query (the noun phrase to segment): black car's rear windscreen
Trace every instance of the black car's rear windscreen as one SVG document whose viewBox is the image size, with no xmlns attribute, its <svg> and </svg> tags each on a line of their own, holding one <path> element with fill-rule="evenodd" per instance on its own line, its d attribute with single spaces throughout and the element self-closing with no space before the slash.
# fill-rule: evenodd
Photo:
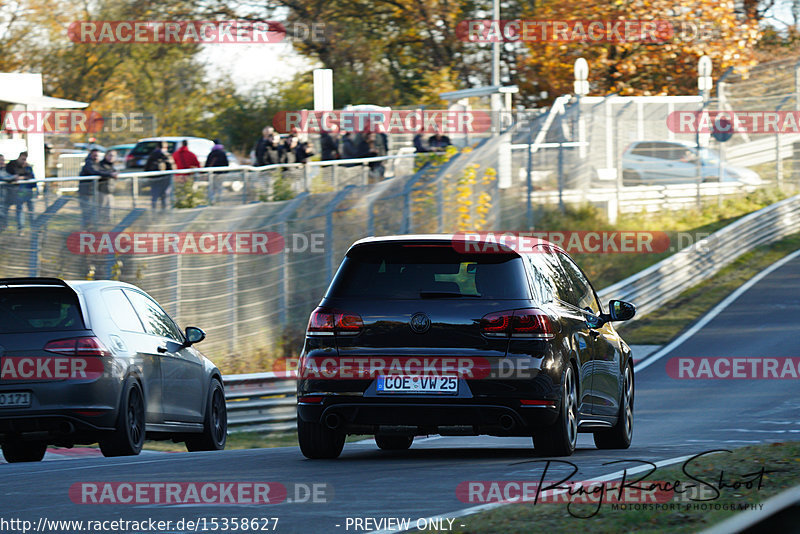
<svg viewBox="0 0 800 534">
<path fill-rule="evenodd" d="M 0 290 L 0 334 L 82 330 L 85 329 L 77 297 L 72 291 L 62 288 L 45 288 L 27 287 L 25 288 L 12 288 Z"/>
<path fill-rule="evenodd" d="M 530 295 L 525 276 L 522 260 L 515 253 L 461 253 L 449 245 L 391 243 L 356 247 L 348 253 L 327 294 L 329 298 L 408 299 L 437 298 L 528 299 Z"/>
</svg>

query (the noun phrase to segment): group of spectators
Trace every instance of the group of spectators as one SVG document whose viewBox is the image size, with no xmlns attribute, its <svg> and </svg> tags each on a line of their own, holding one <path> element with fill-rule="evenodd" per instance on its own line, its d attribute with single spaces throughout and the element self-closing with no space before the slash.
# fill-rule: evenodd
<svg viewBox="0 0 800 534">
<path fill-rule="evenodd" d="M 284 140 L 270 125 L 262 129 L 262 134 L 256 142 L 253 151 L 255 166 L 262 166 L 274 164 L 299 163 L 306 163 L 314 153 L 313 148 L 307 138 L 300 136 L 298 131 L 295 127 Z"/>
<path fill-rule="evenodd" d="M 15 209 L 17 229 L 21 233 L 24 227 L 23 220 L 23 209 L 27 208 L 29 223 L 33 227 L 33 203 L 35 183 L 19 183 L 35 179 L 32 167 L 27 163 L 28 153 L 24 151 L 19 154 L 17 159 L 6 163 L 4 155 L 0 154 L 0 232 L 8 226 L 8 215 L 11 208 Z"/>
<path fill-rule="evenodd" d="M 151 208 L 156 209 L 159 203 L 164 210 L 173 184 L 173 175 L 167 171 L 207 167 L 227 167 L 229 163 L 225 149 L 220 141 L 216 139 L 203 167 L 196 155 L 188 148 L 188 142 L 184 139 L 176 151 L 170 152 L 168 142 L 161 142 L 148 156 L 144 171 L 161 171 L 163 175 L 148 179 L 151 193 Z M 115 151 L 108 151 L 101 160 L 98 149 L 92 148 L 86 158 L 79 176 L 100 177 L 94 180 L 81 180 L 78 190 L 83 226 L 88 228 L 94 221 L 108 222 L 118 172 L 115 167 L 117 155 Z M 17 159 L 6 163 L 4 156 L 0 154 L 0 232 L 7 227 L 10 208 L 16 209 L 16 222 L 19 233 L 24 229 L 23 212 L 27 208 L 29 224 L 33 225 L 33 203 L 36 187 L 35 183 L 19 183 L 34 179 L 32 167 L 27 164 L 28 152 L 21 152 Z M 323 132 L 320 137 L 321 161 L 359 159 L 386 156 L 389 151 L 388 135 L 380 132 L 340 132 L 335 125 L 331 130 Z M 315 154 L 311 143 L 295 129 L 284 139 L 270 126 L 266 126 L 253 148 L 254 166 L 293 163 L 305 163 Z M 415 135 L 413 142 L 416 153 L 444 151 L 451 143 L 448 137 L 437 132 L 426 140 L 422 133 Z M 383 161 L 369 162 L 370 178 L 380 180 L 384 177 Z M 350 163 L 343 166 L 352 167 L 359 163 Z"/>
<path fill-rule="evenodd" d="M 446 148 L 452 144 L 449 137 L 436 132 L 428 138 L 427 143 L 424 138 L 423 134 L 419 133 L 414 136 L 413 143 L 416 153 L 435 152 L 443 152 Z"/>
<path fill-rule="evenodd" d="M 79 195 L 82 217 L 82 223 L 85 228 L 95 220 L 106 224 L 110 218 L 110 212 L 115 184 L 118 174 L 115 168 L 116 152 L 111 150 L 99 161 L 99 149 L 91 149 L 84 162 L 79 176 L 98 176 L 96 180 L 81 180 L 79 187 Z M 154 211 L 160 203 L 161 209 L 166 209 L 175 176 L 168 171 L 187 169 L 202 168 L 199 159 L 188 147 L 188 141 L 183 140 L 175 152 L 170 152 L 169 143 L 165 141 L 156 146 L 148 156 L 144 168 L 145 172 L 162 172 L 162 175 L 143 179 L 143 183 L 150 186 L 151 206 Z M 220 140 L 215 140 L 212 148 L 206 159 L 204 167 L 228 167 L 229 163 L 226 151 Z"/>
</svg>

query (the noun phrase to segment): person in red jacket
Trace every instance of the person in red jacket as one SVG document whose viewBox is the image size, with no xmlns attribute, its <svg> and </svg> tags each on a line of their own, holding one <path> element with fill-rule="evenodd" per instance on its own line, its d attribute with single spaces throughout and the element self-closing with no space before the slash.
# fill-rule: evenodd
<svg viewBox="0 0 800 534">
<path fill-rule="evenodd" d="M 177 169 L 183 169 L 198 168 L 201 166 L 196 155 L 188 149 L 188 144 L 187 140 L 183 140 L 180 147 L 173 154 L 173 158 L 175 162 Z"/>
</svg>

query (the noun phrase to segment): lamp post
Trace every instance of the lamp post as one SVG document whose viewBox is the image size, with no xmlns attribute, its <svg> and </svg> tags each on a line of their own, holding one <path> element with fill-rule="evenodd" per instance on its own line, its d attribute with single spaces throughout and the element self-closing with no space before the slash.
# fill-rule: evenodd
<svg viewBox="0 0 800 534">
<path fill-rule="evenodd" d="M 707 103 L 709 94 L 712 89 L 713 84 L 711 76 L 712 70 L 712 63 L 710 57 L 703 55 L 698 62 L 698 88 L 702 100 L 701 104 L 700 117 L 704 113 Z M 701 185 L 703 180 L 700 138 L 700 118 L 699 116 L 696 131 L 696 157 L 697 179 L 697 197 L 696 201 L 698 210 L 701 208 Z"/>
</svg>

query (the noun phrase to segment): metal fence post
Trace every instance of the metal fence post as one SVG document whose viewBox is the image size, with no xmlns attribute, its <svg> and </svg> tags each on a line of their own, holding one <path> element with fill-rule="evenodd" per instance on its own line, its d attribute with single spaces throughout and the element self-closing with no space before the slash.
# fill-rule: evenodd
<svg viewBox="0 0 800 534">
<path fill-rule="evenodd" d="M 309 184 L 308 167 L 307 165 L 303 165 L 302 170 L 303 168 L 303 189 L 305 192 L 309 192 L 310 190 Z"/>
<path fill-rule="evenodd" d="M 208 182 L 207 197 L 209 205 L 213 205 L 214 201 L 214 173 L 210 171 L 208 173 Z"/>
<path fill-rule="evenodd" d="M 229 353 L 234 355 L 238 340 L 238 323 L 237 319 L 238 303 L 238 265 L 236 259 L 236 255 L 230 253 L 228 265 L 228 275 L 229 281 L 228 286 L 229 308 L 229 321 L 231 325 L 231 336 L 229 342 Z"/>
<path fill-rule="evenodd" d="M 532 152 L 533 144 L 533 122 L 532 119 L 529 123 L 529 132 L 527 148 L 527 170 L 526 185 L 527 189 L 526 200 L 526 219 L 527 229 L 533 229 L 533 219 L 531 199 L 533 186 L 532 181 L 532 172 L 533 161 L 532 163 L 533 156 Z"/>
<path fill-rule="evenodd" d="M 443 187 L 442 180 L 437 180 L 436 185 L 436 198 L 437 220 L 437 233 L 440 233 L 444 232 L 444 210 Z"/>
<path fill-rule="evenodd" d="M 361 165 L 362 169 L 362 185 L 366 186 L 369 182 L 369 166 L 366 164 L 362 163 Z"/>
<path fill-rule="evenodd" d="M 559 209 L 561 213 L 565 213 L 565 208 L 563 199 L 564 177 L 564 165 L 563 142 L 559 142 L 558 147 L 558 189 Z"/>
<path fill-rule="evenodd" d="M 247 203 L 248 195 L 248 183 L 249 171 L 245 168 L 242 172 L 243 185 L 242 192 L 242 203 L 245 204 Z"/>
<path fill-rule="evenodd" d="M 138 193 L 138 177 L 133 177 L 131 181 L 132 201 L 132 208 L 136 209 L 136 200 Z"/>
<path fill-rule="evenodd" d="M 288 296 L 290 288 L 288 273 L 288 247 L 285 247 L 280 253 L 281 257 L 280 264 L 280 291 L 278 309 L 281 327 L 285 328 L 288 323 Z M 280 231 L 285 241 L 288 237 L 288 226 L 286 222 L 282 222 L 280 227 Z"/>
<path fill-rule="evenodd" d="M 338 182 L 337 171 L 338 165 L 334 164 L 329 167 L 331 167 L 332 177 L 332 182 L 333 188 L 334 190 L 338 190 Z"/>
</svg>

